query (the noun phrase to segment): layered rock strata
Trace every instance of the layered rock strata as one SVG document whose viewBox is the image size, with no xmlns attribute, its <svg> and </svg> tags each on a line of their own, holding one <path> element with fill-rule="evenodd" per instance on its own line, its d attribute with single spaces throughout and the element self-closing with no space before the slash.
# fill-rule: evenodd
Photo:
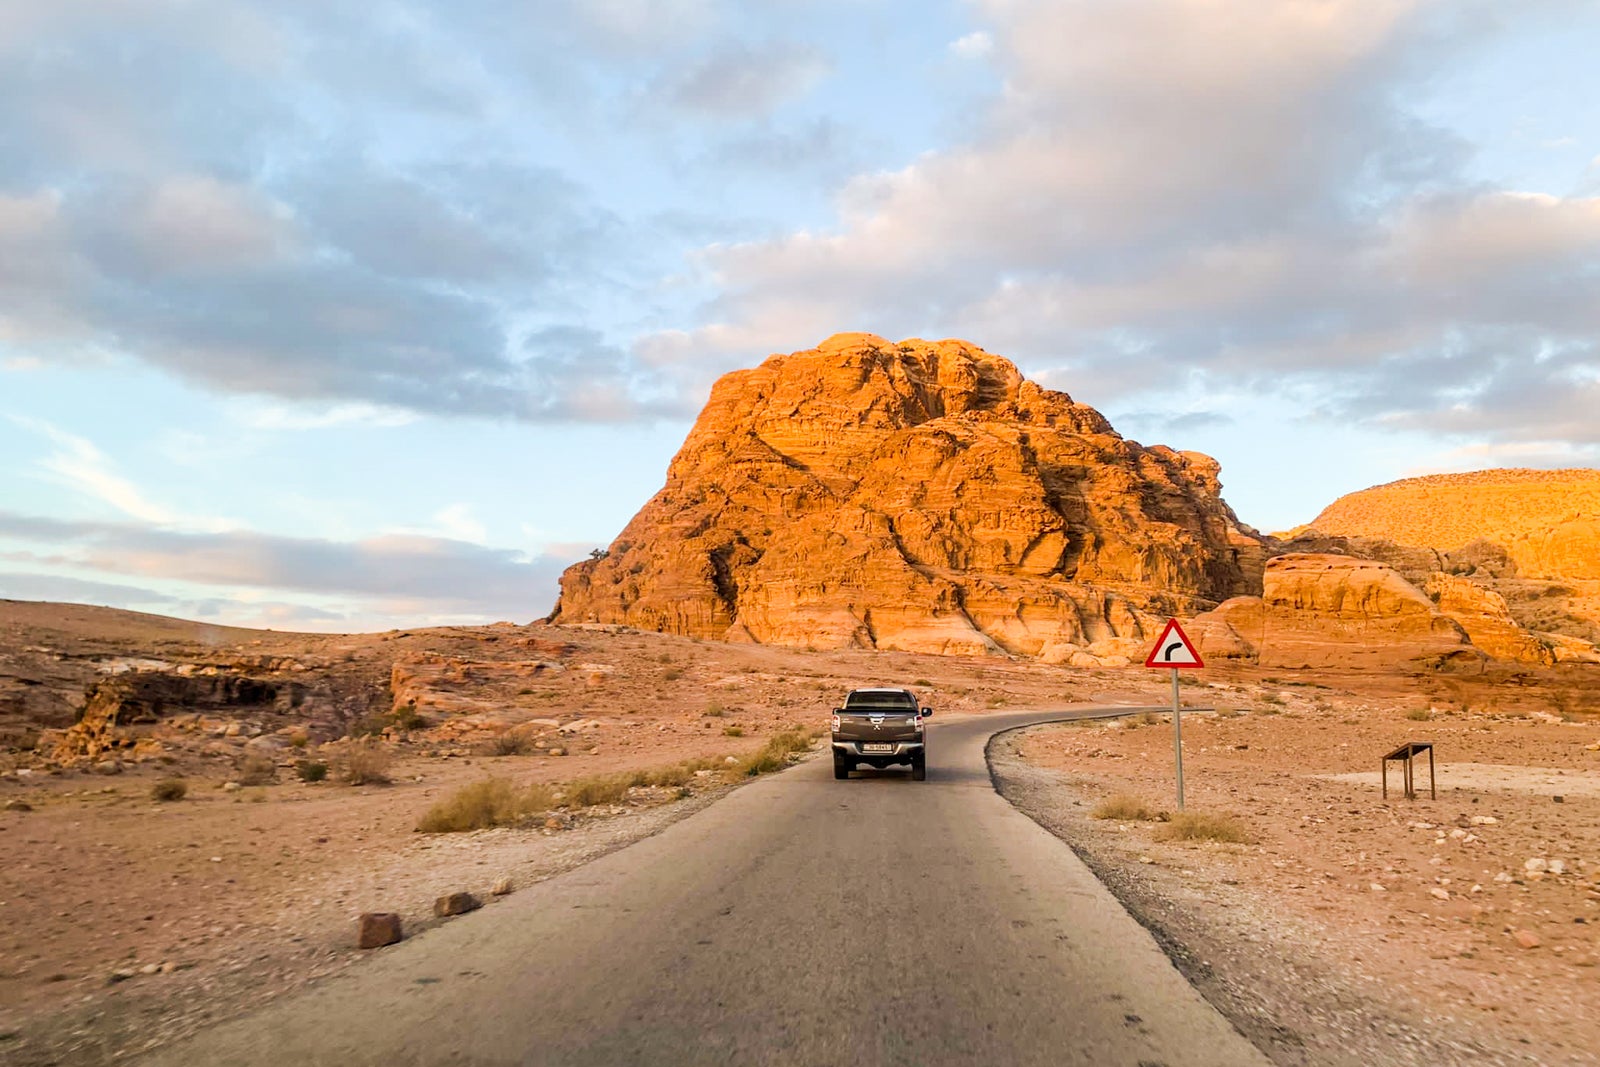
<svg viewBox="0 0 1600 1067">
<path fill-rule="evenodd" d="M 1265 565 L 1262 596 L 1233 598 L 1193 621 L 1190 631 L 1205 658 L 1248 660 L 1271 668 L 1479 668 L 1486 657 L 1459 622 L 1442 613 L 1431 599 L 1385 563 L 1340 555 L 1299 553 L 1276 556 Z"/>
<path fill-rule="evenodd" d="M 1166 614 L 1192 615 L 1232 596 L 1258 591 L 1267 548 L 1257 533 L 1240 523 L 1221 497 L 1217 463 L 1205 455 L 1127 441 L 1095 410 L 1025 379 L 1011 362 L 961 341 L 891 343 L 872 334 L 848 334 L 722 377 L 657 492 L 602 555 L 567 569 L 552 622 L 611 623 L 684 635 L 824 648 L 857 647 L 959 654 L 1006 652 L 1080 664 L 1121 663 L 1138 654 Z"/>
</svg>

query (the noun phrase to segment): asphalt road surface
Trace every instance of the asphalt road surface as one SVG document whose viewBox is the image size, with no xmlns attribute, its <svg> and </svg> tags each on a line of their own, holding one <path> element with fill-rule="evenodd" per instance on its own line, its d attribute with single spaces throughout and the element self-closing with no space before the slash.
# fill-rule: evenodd
<svg viewBox="0 0 1600 1067">
<path fill-rule="evenodd" d="M 837 783 L 826 757 L 761 780 L 652 837 L 425 933 L 307 991 L 156 1053 L 149 1064 L 450 1065 L 572 1064 L 1057 1065 L 1250 1067 L 1268 1062 L 1188 985 L 1154 943 L 1065 845 L 1011 807 L 991 786 L 982 750 L 998 730 L 1063 715 L 1011 713 L 932 723 L 927 782 L 911 782 L 908 770 L 866 771 Z"/>
</svg>

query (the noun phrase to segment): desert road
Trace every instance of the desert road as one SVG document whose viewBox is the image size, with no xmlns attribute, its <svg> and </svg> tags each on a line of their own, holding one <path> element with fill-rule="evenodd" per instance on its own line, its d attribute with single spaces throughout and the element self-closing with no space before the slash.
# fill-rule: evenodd
<svg viewBox="0 0 1600 1067">
<path fill-rule="evenodd" d="M 984 760 L 985 742 L 998 730 L 1072 716 L 1020 712 L 931 723 L 927 782 L 912 782 L 907 770 L 867 771 L 837 783 L 825 757 L 753 783 L 652 837 L 433 929 L 305 992 L 158 1052 L 142 1063 L 168 1065 L 639 1065 L 714 1064 L 1094 1065 L 1098 1067 L 1250 1067 L 1268 1062 L 1186 983 L 1155 944 L 1065 845 L 1017 811 L 993 790 Z"/>
</svg>

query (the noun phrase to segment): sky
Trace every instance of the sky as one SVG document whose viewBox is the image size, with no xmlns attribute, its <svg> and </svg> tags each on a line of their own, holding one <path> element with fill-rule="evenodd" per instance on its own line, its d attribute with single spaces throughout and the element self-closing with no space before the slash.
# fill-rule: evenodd
<svg viewBox="0 0 1600 1067">
<path fill-rule="evenodd" d="M 1342 493 L 1416 474 L 1501 466 L 1600 466 L 1600 2 L 1593 0 L 685 0 L 52 0 L 0 0 L 0 597 L 84 602 L 243 625 L 328 632 L 537 618 L 552 610 L 560 569 L 608 542 L 655 491 L 716 376 L 848 331 L 975 342 L 1104 413 L 1127 438 L 1215 455 L 1227 499 L 1243 521 L 1268 532 L 1307 522 Z"/>
</svg>

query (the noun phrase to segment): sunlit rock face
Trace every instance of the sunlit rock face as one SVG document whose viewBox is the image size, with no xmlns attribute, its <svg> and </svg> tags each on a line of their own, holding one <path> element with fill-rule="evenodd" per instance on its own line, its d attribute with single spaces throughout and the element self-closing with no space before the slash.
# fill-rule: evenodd
<svg viewBox="0 0 1600 1067">
<path fill-rule="evenodd" d="M 1168 614 L 1194 614 L 1235 595 L 1259 592 L 1266 547 L 1221 499 L 1217 463 L 1208 456 L 1125 441 L 1096 410 L 1025 379 L 1012 363 L 964 341 L 889 341 L 870 334 L 846 334 L 722 377 L 669 470 L 665 486 L 636 515 L 603 556 L 568 568 L 553 621 L 611 623 L 699 637 L 825 648 L 858 647 L 956 654 L 1013 653 L 1059 662 L 1118 663 L 1138 654 Z"/>
</svg>

